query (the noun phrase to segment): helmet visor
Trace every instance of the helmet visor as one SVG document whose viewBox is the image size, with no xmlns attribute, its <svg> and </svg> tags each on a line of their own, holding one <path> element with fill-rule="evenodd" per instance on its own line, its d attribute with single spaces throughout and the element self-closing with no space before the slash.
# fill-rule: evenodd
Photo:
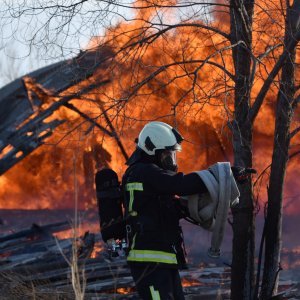
<svg viewBox="0 0 300 300">
<path fill-rule="evenodd" d="M 177 171 L 177 160 L 176 151 L 174 150 L 163 150 L 160 156 L 160 160 L 162 168 L 166 170 Z"/>
</svg>

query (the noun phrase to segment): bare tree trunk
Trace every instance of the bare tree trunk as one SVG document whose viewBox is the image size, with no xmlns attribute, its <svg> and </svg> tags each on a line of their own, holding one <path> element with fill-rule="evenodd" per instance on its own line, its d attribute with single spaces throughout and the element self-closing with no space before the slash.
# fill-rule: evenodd
<svg viewBox="0 0 300 300">
<path fill-rule="evenodd" d="M 290 141 L 290 124 L 293 116 L 294 108 L 294 101 L 295 87 L 294 83 L 295 77 L 295 52 L 296 46 L 289 52 L 289 55 L 284 64 L 282 70 L 280 85 L 277 102 L 273 152 L 269 189 L 268 192 L 268 206 L 266 224 L 265 253 L 264 269 L 261 293 L 261 299 L 269 299 L 273 294 L 277 292 L 278 280 L 278 272 L 280 261 L 282 222 L 282 204 L 284 180 L 288 158 L 288 153 Z M 300 3 L 300 1 L 296 0 L 292 7 L 287 8 L 285 40 L 285 45 L 289 44 L 291 40 L 295 38 L 297 28 L 298 18 L 295 19 L 295 14 Z"/>
<path fill-rule="evenodd" d="M 254 1 L 250 0 L 248 1 L 244 0 L 240 1 L 234 0 L 230 1 L 231 6 L 230 10 L 231 16 L 231 43 L 235 44 L 240 41 L 244 42 L 233 49 L 233 55 L 236 79 L 235 86 L 235 117 L 232 128 L 233 132 L 234 162 L 235 165 L 250 167 L 252 166 L 252 123 L 249 118 L 250 106 L 251 76 L 252 25 L 252 20 Z M 231 299 L 236 300 L 251 299 L 253 293 L 254 277 L 254 226 L 253 203 L 251 181 L 239 187 L 241 193 L 239 206 L 232 210 L 233 214 L 233 244 L 231 280 Z"/>
</svg>

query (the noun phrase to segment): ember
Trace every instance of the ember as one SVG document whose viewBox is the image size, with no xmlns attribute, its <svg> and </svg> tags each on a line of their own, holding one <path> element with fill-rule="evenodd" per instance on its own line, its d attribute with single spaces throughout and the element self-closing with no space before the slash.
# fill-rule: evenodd
<svg viewBox="0 0 300 300">
<path fill-rule="evenodd" d="M 118 294 L 127 294 L 131 293 L 136 289 L 129 287 L 124 288 L 126 287 L 122 288 L 118 288 L 117 291 Z"/>
<path fill-rule="evenodd" d="M 183 277 L 182 280 L 182 285 L 183 287 L 198 286 L 203 285 L 203 283 L 202 283 L 197 280 L 190 278 Z"/>
<path fill-rule="evenodd" d="M 93 251 L 91 254 L 91 258 L 95 258 L 99 257 L 102 252 L 103 252 L 104 248 L 103 242 L 101 241 L 99 241 L 95 243 Z"/>
</svg>

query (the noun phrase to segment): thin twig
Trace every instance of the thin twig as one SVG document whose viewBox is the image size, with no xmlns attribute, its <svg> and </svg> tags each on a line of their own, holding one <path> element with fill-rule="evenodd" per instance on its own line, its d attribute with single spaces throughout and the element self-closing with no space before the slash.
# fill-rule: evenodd
<svg viewBox="0 0 300 300">
<path fill-rule="evenodd" d="M 300 132 L 300 127 L 299 127 L 295 129 L 289 134 L 289 139 L 291 140 L 296 134 Z"/>
<path fill-rule="evenodd" d="M 265 80 L 263 85 L 258 94 L 254 103 L 251 108 L 250 113 L 250 119 L 253 123 L 258 113 L 266 95 L 274 79 L 284 64 L 289 55 L 291 50 L 294 49 L 300 39 L 300 29 L 295 36 L 293 40 L 292 38 L 289 43 L 284 50 L 284 51 L 279 58 L 276 63 L 266 80 Z"/>
<path fill-rule="evenodd" d="M 114 134 L 101 125 L 97 123 L 94 119 L 91 118 L 86 114 L 81 111 L 76 107 L 73 104 L 69 103 L 65 103 L 64 106 L 73 111 L 77 113 L 82 117 L 88 121 L 93 124 L 93 126 L 97 127 L 98 128 L 106 134 L 111 137 L 114 137 Z"/>
</svg>

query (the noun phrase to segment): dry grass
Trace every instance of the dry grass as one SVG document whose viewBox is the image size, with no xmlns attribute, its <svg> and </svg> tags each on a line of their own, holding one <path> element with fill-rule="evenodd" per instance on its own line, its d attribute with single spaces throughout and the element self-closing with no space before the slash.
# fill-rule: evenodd
<svg viewBox="0 0 300 300">
<path fill-rule="evenodd" d="M 11 271 L 7 272 L 2 272 L 0 275 L 0 299 L 3 300 L 63 300 L 74 300 L 74 294 L 70 286 L 69 291 L 63 291 L 47 290 L 41 286 L 42 284 L 46 284 L 50 282 L 38 282 L 30 281 L 26 280 L 26 274 L 20 274 Z"/>
<path fill-rule="evenodd" d="M 84 300 L 85 291 L 86 285 L 86 281 L 84 267 L 79 267 L 78 262 L 78 247 L 77 243 L 78 235 L 78 229 L 80 224 L 78 216 L 78 186 L 76 172 L 76 149 L 73 156 L 74 188 L 74 221 L 73 232 L 72 253 L 72 257 L 70 262 L 68 262 L 71 269 L 72 285 L 76 300 Z"/>
<path fill-rule="evenodd" d="M 65 290 L 56 290 L 55 287 L 51 287 L 47 288 L 47 284 L 51 282 L 40 281 L 36 282 L 26 280 L 27 274 L 20 274 L 13 271 L 4 272 L 0 273 L 0 300 L 28 300 L 26 299 L 34 300 L 58 300 L 62 299 L 69 300 L 85 300 L 85 295 L 86 281 L 84 269 L 84 264 L 79 266 L 78 261 L 78 244 L 77 244 L 79 228 L 80 224 L 78 216 L 78 190 L 76 174 L 76 153 L 74 153 L 74 171 L 74 221 L 72 225 L 72 231 L 73 235 L 72 240 L 72 253 L 71 258 L 67 258 L 60 247 L 57 240 L 57 245 L 62 255 L 70 267 L 70 284 Z M 29 270 L 28 272 L 28 276 L 32 275 Z"/>
</svg>

